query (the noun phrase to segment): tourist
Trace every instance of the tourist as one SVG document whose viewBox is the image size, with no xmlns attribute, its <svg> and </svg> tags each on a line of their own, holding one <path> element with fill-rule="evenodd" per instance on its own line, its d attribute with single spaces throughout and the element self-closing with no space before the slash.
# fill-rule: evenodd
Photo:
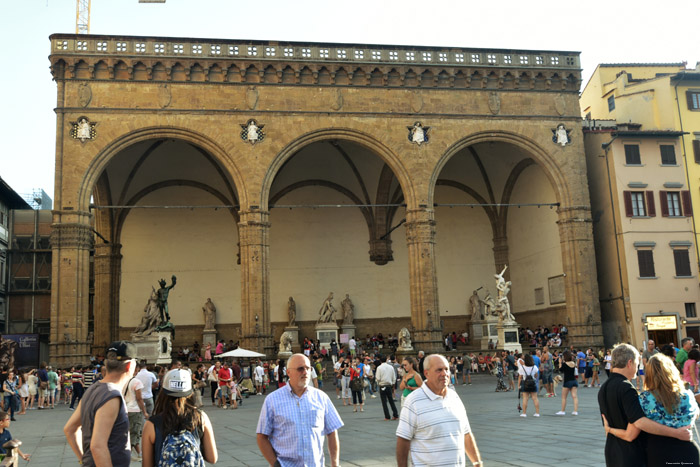
<svg viewBox="0 0 700 467">
<path fill-rule="evenodd" d="M 180 466 L 184 464 L 183 459 L 197 459 L 212 463 L 218 462 L 218 453 L 213 428 L 207 414 L 196 407 L 191 375 L 188 369 L 174 369 L 167 372 L 163 380 L 163 387 L 157 398 L 153 415 L 145 424 L 143 432 L 143 467 L 153 467 L 157 465 Z"/>
<path fill-rule="evenodd" d="M 456 392 L 448 387 L 449 379 L 449 368 L 447 360 L 441 355 L 433 354 L 426 358 L 424 364 L 425 383 L 412 393 L 406 400 L 396 432 L 397 438 L 396 452 L 398 467 L 407 467 L 409 455 L 413 465 L 466 465 L 465 451 L 473 466 L 482 466 L 482 460 L 471 430 L 464 405 Z"/>
<path fill-rule="evenodd" d="M 647 467 L 657 467 L 671 465 L 700 465 L 700 452 L 690 433 L 690 428 L 698 417 L 698 406 L 691 391 L 685 389 L 679 373 L 672 360 L 664 355 L 657 354 L 650 357 L 646 366 L 645 390 L 637 397 L 628 381 L 636 369 L 631 360 L 638 357 L 631 346 L 618 352 L 619 346 L 613 351 L 614 373 L 610 380 L 621 381 L 621 386 L 626 388 L 624 393 L 619 390 L 607 388 L 605 383 L 599 394 L 601 409 L 611 410 L 610 403 L 615 396 L 622 398 L 623 410 L 628 419 L 624 429 L 611 426 L 613 417 L 619 415 L 614 408 L 609 413 L 603 412 L 604 429 L 608 435 L 605 449 L 607 465 L 643 465 L 644 460 Z M 639 434 L 641 430 L 648 431 L 645 441 L 640 442 Z M 624 368 L 620 368 L 621 360 L 631 357 Z"/>
<path fill-rule="evenodd" d="M 218 390 L 218 373 L 221 367 L 221 363 L 218 359 L 214 364 L 209 367 L 207 371 L 207 380 L 210 384 L 212 405 L 215 406 L 217 398 L 216 394 Z"/>
<path fill-rule="evenodd" d="M 18 385 L 18 394 L 20 398 L 21 407 L 18 413 L 20 415 L 25 415 L 29 402 L 29 395 L 27 379 L 27 373 L 20 372 L 20 374 L 16 375 L 18 378 L 17 387 Z M 5 412 L 10 410 L 5 404 L 4 408 Z M 6 373 L 5 380 L 7 380 L 8 376 Z"/>
<path fill-rule="evenodd" d="M 147 369 L 147 363 L 143 359 L 139 365 L 140 369 L 134 377 L 139 379 L 143 385 L 141 392 L 142 397 L 148 416 L 152 415 L 154 408 L 154 395 L 153 391 L 158 383 L 158 379 L 155 374 Z"/>
<path fill-rule="evenodd" d="M 11 421 L 15 421 L 14 414 L 19 405 L 20 396 L 18 387 L 19 383 L 19 378 L 15 375 L 14 371 L 10 368 L 7 378 L 3 384 L 4 402 L 5 411 L 9 412 Z"/>
<path fill-rule="evenodd" d="M 204 357 L 205 361 L 210 362 L 211 362 L 212 358 L 211 348 L 212 349 L 211 343 L 207 343 L 205 348 L 205 352 Z"/>
<path fill-rule="evenodd" d="M 75 403 L 76 401 L 80 401 L 82 399 L 84 391 L 84 384 L 83 380 L 82 367 L 78 367 L 71 371 L 72 389 L 72 394 L 71 403 L 69 409 L 74 411 Z M 36 393 L 36 387 L 35 382 L 33 386 L 30 382 L 29 388 L 30 398 L 33 402 L 32 387 L 34 387 L 34 393 Z M 32 379 L 36 377 L 31 376 Z"/>
<path fill-rule="evenodd" d="M 350 404 L 351 395 L 350 386 L 350 375 L 351 377 L 349 357 L 348 359 L 341 357 L 339 361 L 339 374 L 341 378 L 341 384 L 342 392 L 341 397 L 343 401 L 343 405 L 345 406 Z"/>
<path fill-rule="evenodd" d="M 699 376 L 700 366 L 697 364 L 700 359 L 700 351 L 692 348 L 688 354 L 688 358 L 684 364 L 682 377 L 684 381 L 692 392 L 696 393 L 700 392 Z"/>
<path fill-rule="evenodd" d="M 261 362 L 259 359 L 254 369 L 254 377 L 256 389 L 256 394 L 260 396 L 263 395 L 264 387 L 263 388 L 265 372 Z"/>
<path fill-rule="evenodd" d="M 424 373 L 424 365 L 425 355 L 424 351 L 419 351 L 417 356 L 418 360 L 418 364 L 417 366 L 419 375 L 423 375 Z M 395 358 L 393 360 L 396 362 Z"/>
<path fill-rule="evenodd" d="M 537 395 L 537 384 L 539 369 L 535 362 L 534 357 L 530 354 L 526 354 L 523 359 L 523 364 L 519 365 L 518 374 L 518 386 L 523 397 L 522 407 L 523 413 L 519 415 L 522 417 L 526 417 L 528 400 L 532 398 L 535 409 L 534 417 L 539 417 L 539 401 Z"/>
<path fill-rule="evenodd" d="M 230 371 L 228 362 L 224 362 L 222 367 L 219 368 L 217 376 L 218 384 L 218 391 L 217 389 L 219 403 L 219 407 L 227 410 L 227 402 L 231 396 L 229 383 L 232 381 L 232 372 Z"/>
<path fill-rule="evenodd" d="M 104 465 L 125 466 L 130 465 L 131 453 L 129 446 L 129 420 L 122 395 L 125 386 L 131 378 L 135 369 L 136 346 L 126 341 L 119 341 L 108 345 L 106 362 L 107 374 L 100 382 L 94 384 L 82 399 L 64 427 L 64 432 L 68 442 L 81 464 L 87 467 Z"/>
<path fill-rule="evenodd" d="M 415 360 L 411 357 L 407 356 L 402 360 L 403 375 L 400 384 L 400 388 L 403 392 L 401 398 L 401 406 L 403 407 L 405 399 L 414 391 L 422 385 L 423 381 L 418 371 Z"/>
<path fill-rule="evenodd" d="M 598 358 L 598 356 L 594 354 L 593 359 L 593 375 L 592 386 L 595 387 L 600 387 L 600 382 L 599 378 L 600 370 L 600 361 Z"/>
<path fill-rule="evenodd" d="M 45 403 L 48 407 L 49 386 L 47 366 L 46 362 L 41 362 L 40 366 L 36 373 L 38 386 L 38 409 L 44 409 Z"/>
<path fill-rule="evenodd" d="M 559 369 L 563 374 L 563 384 L 561 396 L 561 410 L 555 414 L 562 416 L 566 414 L 566 405 L 568 396 L 570 393 L 573 401 L 573 410 L 572 415 L 578 415 L 578 398 L 577 394 L 578 384 L 575 373 L 576 368 L 576 364 L 574 360 L 574 355 L 567 349 L 563 354 L 559 361 Z"/>
<path fill-rule="evenodd" d="M 257 427 L 257 444 L 262 454 L 270 465 L 297 465 L 320 466 L 325 465 L 324 458 L 323 437 L 327 437 L 331 467 L 340 466 L 339 456 L 340 450 L 337 430 L 343 426 L 343 422 L 329 397 L 322 391 L 309 386 L 310 361 L 302 354 L 294 354 L 289 359 L 287 365 L 289 382 L 287 386 L 268 395 L 264 400 Z M 308 414 L 312 414 L 318 423 L 308 423 Z"/>
<path fill-rule="evenodd" d="M 472 359 L 469 354 L 464 354 L 463 358 L 462 385 L 467 384 L 471 385 L 472 383 L 471 379 L 472 365 Z"/>
<path fill-rule="evenodd" d="M 586 355 L 583 351 L 579 349 L 576 355 L 577 361 L 577 369 L 578 371 L 577 376 L 581 376 L 584 380 L 583 382 L 585 387 L 586 383 L 585 378 Z"/>
<path fill-rule="evenodd" d="M 506 369 L 506 365 L 504 361 L 499 357 L 495 355 L 494 359 L 496 367 L 497 384 L 495 392 L 508 392 L 509 389 L 506 387 L 504 377 Z"/>
<path fill-rule="evenodd" d="M 350 387 L 352 395 L 353 408 L 353 412 L 358 412 L 358 404 L 361 412 L 364 412 L 363 392 L 364 385 L 363 368 L 356 357 L 354 358 L 350 369 Z"/>
<path fill-rule="evenodd" d="M 49 393 L 47 402 L 47 406 L 54 410 L 55 407 L 56 399 L 58 395 L 59 381 L 58 375 L 50 365 L 47 369 L 47 373 L 49 386 Z"/>
<path fill-rule="evenodd" d="M 374 380 L 375 377 L 373 367 L 372 369 L 371 358 L 367 357 L 364 364 L 363 368 L 363 372 L 365 381 L 365 388 L 368 389 L 371 398 L 376 398 L 373 388 Z M 319 387 L 321 387 L 321 378 L 319 375 Z"/>
<path fill-rule="evenodd" d="M 605 369 L 607 377 L 611 376 L 610 375 L 611 369 L 611 364 L 612 358 L 610 349 L 609 348 L 606 352 L 604 359 L 605 365 L 604 369 Z"/>
<path fill-rule="evenodd" d="M 140 448 L 142 433 L 144 424 L 144 420 L 148 418 L 148 414 L 143 400 L 142 393 L 144 386 L 142 382 L 139 378 L 134 377 L 128 382 L 124 398 L 126 406 L 129 424 L 129 434 L 132 451 L 132 460 L 141 461 L 141 448 Z M 137 362 L 135 371 L 138 373 L 142 365 Z M 133 453 L 137 454 L 134 457 Z"/>
<path fill-rule="evenodd" d="M 686 337 L 681 340 L 681 349 L 678 350 L 676 354 L 676 363 L 678 368 L 682 369 L 685 362 L 688 358 L 688 353 L 692 348 L 695 343 L 694 339 L 690 337 Z"/>
<path fill-rule="evenodd" d="M 395 369 L 387 362 L 387 358 L 383 355 L 380 355 L 381 364 L 377 367 L 375 375 L 381 400 L 386 422 L 389 420 L 389 411 L 387 405 L 388 403 L 391 407 L 394 420 L 398 419 L 398 412 L 395 405 L 393 397 L 393 388 L 396 381 L 396 376 Z"/>
<path fill-rule="evenodd" d="M 553 364 L 553 356 L 549 352 L 548 346 L 544 346 L 541 356 L 541 379 L 544 386 L 546 390 L 546 397 L 554 397 L 553 376 L 554 365 Z"/>
<path fill-rule="evenodd" d="M 15 420 L 11 416 L 11 415 L 4 411 L 0 411 L 0 452 L 4 457 L 7 453 L 6 451 L 2 446 L 7 442 L 12 440 L 13 438 L 9 431 L 10 423 Z M 23 453 L 17 446 L 17 453 L 23 460 L 28 461 L 30 460 L 30 455 Z"/>
</svg>

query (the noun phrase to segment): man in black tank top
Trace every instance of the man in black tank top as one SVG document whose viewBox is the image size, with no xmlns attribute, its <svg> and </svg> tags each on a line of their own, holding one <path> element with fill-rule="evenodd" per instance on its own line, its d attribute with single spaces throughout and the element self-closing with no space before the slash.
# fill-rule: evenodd
<svg viewBox="0 0 700 467">
<path fill-rule="evenodd" d="M 67 441 L 84 467 L 110 464 L 116 467 L 128 467 L 131 462 L 131 455 L 129 439 L 129 422 L 123 397 L 124 387 L 132 377 L 135 369 L 136 348 L 131 342 L 119 341 L 109 345 L 106 352 L 105 366 L 107 370 L 106 376 L 87 390 L 77 408 L 64 427 Z M 82 436 L 78 436 L 78 430 L 82 430 Z"/>
</svg>

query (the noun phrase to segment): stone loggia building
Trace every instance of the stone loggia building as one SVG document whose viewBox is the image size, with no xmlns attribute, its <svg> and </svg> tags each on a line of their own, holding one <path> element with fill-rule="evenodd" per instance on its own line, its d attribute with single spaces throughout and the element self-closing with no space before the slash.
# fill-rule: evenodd
<svg viewBox="0 0 700 467">
<path fill-rule="evenodd" d="M 244 347 L 271 353 L 287 321 L 287 297 L 295 297 L 301 336 L 311 336 L 319 307 L 330 291 L 335 292 L 336 308 L 347 292 L 354 299 L 357 334 L 392 333 L 409 326 L 416 348 L 440 350 L 442 333 L 468 327 L 467 301 L 473 290 L 495 294 L 493 275 L 508 263 L 513 312 L 523 325 L 567 323 L 573 343 L 603 344 L 579 106 L 580 66 L 578 53 L 343 44 L 297 43 L 56 34 L 51 37 L 51 70 L 57 85 L 57 136 L 51 327 L 51 356 L 57 362 L 85 361 L 93 350 L 118 337 L 126 338 L 139 322 L 153 285 L 175 273 L 179 281 L 170 294 L 170 312 L 178 330 L 175 346 L 201 341 L 203 322 L 201 307 L 209 296 L 216 305 L 218 338 L 239 340 Z"/>
</svg>

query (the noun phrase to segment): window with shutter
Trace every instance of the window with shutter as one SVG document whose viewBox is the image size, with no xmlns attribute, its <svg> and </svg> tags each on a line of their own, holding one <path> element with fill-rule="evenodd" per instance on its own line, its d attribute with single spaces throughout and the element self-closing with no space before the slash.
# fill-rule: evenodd
<svg viewBox="0 0 700 467">
<path fill-rule="evenodd" d="M 625 209 L 626 217 L 631 217 L 633 216 L 632 211 L 631 192 L 629 191 L 624 191 L 623 193 L 623 197 Z"/>
<path fill-rule="evenodd" d="M 683 215 L 681 210 L 680 193 L 678 192 L 669 192 L 666 192 L 667 210 L 668 216 L 679 217 Z"/>
<path fill-rule="evenodd" d="M 700 140 L 696 139 L 692 141 L 692 145 L 693 149 L 694 157 L 695 162 L 700 164 Z"/>
<path fill-rule="evenodd" d="M 683 212 L 684 217 L 692 217 L 692 206 L 690 192 L 691 191 L 685 190 L 681 192 L 681 197 Z"/>
<path fill-rule="evenodd" d="M 656 215 L 654 196 L 654 192 L 652 191 L 646 191 L 647 213 L 647 215 L 651 217 L 655 217 Z"/>
<path fill-rule="evenodd" d="M 624 145 L 625 153 L 625 161 L 626 165 L 641 165 L 641 160 L 639 146 L 637 145 Z"/>
<path fill-rule="evenodd" d="M 691 110 L 700 110 L 700 92 L 696 91 L 687 91 L 686 93 L 688 105 L 688 109 Z"/>
<path fill-rule="evenodd" d="M 675 149 L 673 145 L 660 145 L 661 157 L 661 161 L 662 165 L 676 165 Z"/>
<path fill-rule="evenodd" d="M 637 250 L 640 277 L 655 277 L 655 274 L 653 258 L 653 250 Z"/>
<path fill-rule="evenodd" d="M 691 272 L 689 256 L 689 251 L 686 249 L 675 249 L 673 250 L 676 275 L 678 277 L 689 277 L 692 275 Z"/>
<path fill-rule="evenodd" d="M 645 201 L 645 192 L 630 192 L 632 216 L 635 217 L 642 217 L 646 216 Z"/>
<path fill-rule="evenodd" d="M 667 192 L 663 190 L 659 191 L 660 197 L 660 202 L 661 214 L 664 218 L 669 216 L 667 198 Z"/>
</svg>

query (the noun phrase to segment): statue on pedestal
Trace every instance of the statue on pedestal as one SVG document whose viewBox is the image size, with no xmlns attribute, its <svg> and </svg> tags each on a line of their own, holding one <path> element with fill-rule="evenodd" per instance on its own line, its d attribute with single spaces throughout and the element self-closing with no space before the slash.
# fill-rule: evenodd
<svg viewBox="0 0 700 467">
<path fill-rule="evenodd" d="M 411 340 L 410 333 L 407 328 L 403 327 L 399 332 L 398 337 L 398 349 L 413 349 Z"/>
<path fill-rule="evenodd" d="M 500 274 L 494 275 L 498 292 L 498 300 L 496 306 L 496 311 L 501 319 L 514 321 L 515 319 L 510 310 L 510 306 L 508 296 L 512 282 L 510 281 L 505 281 L 503 276 L 508 267 L 506 264 Z"/>
<path fill-rule="evenodd" d="M 496 315 L 496 302 L 488 290 L 487 291 L 486 295 L 482 301 L 481 298 L 479 303 L 483 305 L 484 309 L 482 316 L 486 317 Z"/>
<path fill-rule="evenodd" d="M 154 287 L 152 287 L 152 291 L 150 296 L 144 309 L 144 315 L 139 326 L 135 329 L 135 334 L 142 335 L 149 335 L 162 324 L 160 312 L 158 304 L 158 296 Z"/>
<path fill-rule="evenodd" d="M 289 297 L 288 306 L 288 316 L 289 322 L 288 327 L 292 327 L 296 326 L 295 319 L 296 321 L 296 304 L 292 296 Z"/>
<path fill-rule="evenodd" d="M 483 320 L 484 318 L 482 311 L 481 304 L 481 300 L 478 294 L 477 290 L 474 290 L 472 295 L 469 300 L 469 305 L 471 313 L 471 321 Z"/>
<path fill-rule="evenodd" d="M 290 332 L 284 331 L 281 336 L 280 341 L 279 351 L 282 352 L 290 352 L 291 354 L 292 348 L 293 337 Z"/>
<path fill-rule="evenodd" d="M 336 311 L 332 303 L 333 297 L 333 292 L 330 292 L 328 297 L 325 300 L 319 312 L 319 316 L 318 323 L 324 323 L 335 322 L 334 314 Z"/>
<path fill-rule="evenodd" d="M 171 285 L 166 287 L 167 282 L 163 279 L 159 280 L 160 289 L 158 289 L 157 293 L 158 307 L 160 314 L 161 321 L 164 323 L 170 322 L 170 316 L 168 310 L 168 298 L 169 292 L 176 284 L 176 277 L 174 274 L 171 279 L 172 281 Z"/>
<path fill-rule="evenodd" d="M 210 298 L 208 298 L 206 303 L 202 308 L 204 314 L 205 324 L 204 329 L 215 329 L 215 322 L 216 308 Z"/>
<path fill-rule="evenodd" d="M 341 302 L 341 307 L 343 311 L 343 325 L 352 325 L 354 317 L 354 305 L 349 297 L 349 294 L 346 294 L 346 298 Z"/>
</svg>

